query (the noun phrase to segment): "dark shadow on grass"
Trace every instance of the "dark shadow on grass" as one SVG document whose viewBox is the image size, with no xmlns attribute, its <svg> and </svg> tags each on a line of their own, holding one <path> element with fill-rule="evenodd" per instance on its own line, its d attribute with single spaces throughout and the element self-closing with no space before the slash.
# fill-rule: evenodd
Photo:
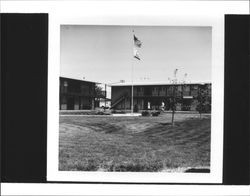
<svg viewBox="0 0 250 196">
<path fill-rule="evenodd" d="M 184 172 L 187 173 L 210 173 L 210 169 L 202 168 L 191 168 L 189 169 L 188 169 Z"/>
</svg>

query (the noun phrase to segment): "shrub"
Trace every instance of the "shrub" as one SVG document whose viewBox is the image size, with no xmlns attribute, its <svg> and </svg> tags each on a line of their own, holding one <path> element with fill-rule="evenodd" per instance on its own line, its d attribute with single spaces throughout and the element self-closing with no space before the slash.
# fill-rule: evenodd
<svg viewBox="0 0 250 196">
<path fill-rule="evenodd" d="M 158 116 L 160 113 L 160 111 L 155 111 L 151 113 L 153 117 L 154 116 Z"/>
<path fill-rule="evenodd" d="M 155 112 L 152 112 L 152 116 L 158 116 L 159 114 Z"/>
<path fill-rule="evenodd" d="M 151 114 L 147 111 L 142 111 L 142 116 L 149 116 Z"/>
<path fill-rule="evenodd" d="M 104 115 L 104 112 L 103 111 L 99 111 L 95 113 L 98 115 Z"/>
</svg>

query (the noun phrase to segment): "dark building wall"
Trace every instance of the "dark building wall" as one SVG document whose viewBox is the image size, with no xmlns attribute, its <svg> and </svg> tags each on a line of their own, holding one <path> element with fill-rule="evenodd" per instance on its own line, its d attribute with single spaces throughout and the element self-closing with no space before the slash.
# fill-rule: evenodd
<svg viewBox="0 0 250 196">
<path fill-rule="evenodd" d="M 129 109 L 131 104 L 131 100 L 128 98 L 131 97 L 131 86 L 125 86 L 122 88 L 121 88 L 118 86 L 113 86 L 111 92 L 111 102 L 112 104 L 116 104 L 116 108 L 119 109 Z"/>
<path fill-rule="evenodd" d="M 84 81 L 72 79 L 68 78 L 60 77 L 60 110 L 79 110 L 90 109 L 94 109 L 95 88 L 95 83 L 93 82 Z"/>
<path fill-rule="evenodd" d="M 177 98 L 176 110 L 196 110 L 199 102 L 199 97 L 201 89 L 203 89 L 206 99 L 206 104 L 211 106 L 211 84 L 179 84 L 177 85 L 137 85 L 133 87 L 133 95 L 134 99 L 133 100 L 134 104 L 139 110 L 152 109 L 160 109 L 163 105 L 166 110 L 170 110 L 170 103 L 172 98 L 175 97 Z M 112 102 L 111 104 L 113 109 L 131 109 L 131 86 L 112 86 L 112 92 L 111 96 Z M 211 111 L 211 107 L 206 110 Z"/>
</svg>

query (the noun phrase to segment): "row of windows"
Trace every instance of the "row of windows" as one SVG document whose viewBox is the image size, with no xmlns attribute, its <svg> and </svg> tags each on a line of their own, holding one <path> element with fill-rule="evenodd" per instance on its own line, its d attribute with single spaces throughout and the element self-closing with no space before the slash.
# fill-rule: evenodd
<svg viewBox="0 0 250 196">
<path fill-rule="evenodd" d="M 167 96 L 172 96 L 175 91 L 175 93 L 175 95 L 178 96 L 194 96 L 194 97 L 198 96 L 200 89 L 204 89 L 205 94 L 206 94 L 209 96 L 211 96 L 211 88 L 207 86 L 202 86 L 202 88 L 199 88 L 198 84 L 197 86 L 176 86 L 176 87 L 174 92 L 174 88 L 175 87 L 171 86 L 165 87 L 167 86 L 161 87 L 134 87 L 134 95 L 137 96 L 164 96 L 169 95 Z"/>
<path fill-rule="evenodd" d="M 134 91 L 139 93 L 142 92 L 146 91 L 150 91 L 154 93 L 159 92 L 170 92 L 174 90 L 174 88 L 173 86 L 168 86 L 170 87 L 150 87 L 152 88 L 145 87 L 148 89 L 146 89 L 143 87 L 134 87 Z M 197 86 L 177 86 L 175 89 L 177 91 L 183 92 L 198 91 L 199 87 Z M 211 90 L 211 86 L 209 84 L 205 89 L 209 90 L 207 91 Z"/>
<path fill-rule="evenodd" d="M 197 86 L 177 86 L 176 89 L 180 91 L 184 90 L 185 91 L 190 91 L 190 89 L 197 90 L 198 90 L 199 87 Z M 165 86 L 163 87 L 153 87 L 149 88 L 153 90 L 151 91 L 162 91 L 171 90 L 175 87 L 173 86 L 165 87 Z M 134 87 L 135 91 L 139 92 L 143 92 L 144 91 L 144 87 Z M 206 87 L 209 89 L 210 89 L 210 87 Z M 146 88 L 148 88 L 147 86 Z"/>
</svg>

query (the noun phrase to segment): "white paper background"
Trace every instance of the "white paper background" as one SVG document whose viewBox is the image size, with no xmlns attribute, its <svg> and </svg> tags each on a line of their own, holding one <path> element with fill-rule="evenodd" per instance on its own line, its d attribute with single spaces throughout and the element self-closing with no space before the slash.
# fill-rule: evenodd
<svg viewBox="0 0 250 196">
<path fill-rule="evenodd" d="M 197 26 L 201 25 L 208 26 L 213 26 L 213 44 L 212 62 L 213 66 L 212 75 L 213 90 L 212 95 L 214 104 L 212 107 L 213 114 L 212 125 L 212 159 L 211 174 L 200 175 L 190 174 L 187 176 L 180 174 L 170 177 L 163 174 L 154 178 L 147 176 L 138 177 L 137 173 L 138 181 L 167 182 L 221 182 L 222 173 L 222 164 L 223 108 L 223 83 L 224 49 L 224 14 L 228 13 L 233 14 L 248 14 L 248 2 L 244 1 L 211 2 L 161 1 L 154 2 L 148 1 L 144 2 L 140 1 L 135 2 L 127 1 L 99 1 L 95 2 L 83 1 L 70 2 L 64 1 L 63 2 L 49 1 L 37 2 L 5 1 L 1 3 L 1 12 L 30 13 L 49 13 L 49 48 L 48 91 L 48 180 L 82 180 L 115 181 L 119 179 L 126 179 L 123 181 L 135 181 L 134 175 L 129 177 L 125 172 L 124 177 L 111 176 L 100 174 L 97 179 L 96 173 L 86 176 L 79 172 L 74 173 L 70 172 L 64 173 L 57 172 L 58 162 L 58 113 L 59 87 L 58 78 L 59 74 L 60 46 L 59 27 L 60 23 L 67 24 L 100 24 L 145 25 L 184 25 Z M 224 193 L 230 195 L 234 194 L 234 190 L 241 191 L 241 195 L 247 193 L 245 187 L 239 188 L 230 187 L 229 189 L 220 187 L 208 186 L 213 188 L 207 190 L 205 186 L 173 186 L 167 185 L 163 186 L 157 185 L 152 185 L 148 186 L 142 185 L 86 185 L 53 184 L 53 186 L 48 184 L 33 184 L 30 186 L 27 184 L 2 184 L 3 194 L 58 194 L 88 194 L 115 195 L 120 194 L 124 195 L 133 194 L 150 195 L 154 194 L 161 195 L 181 194 L 186 195 L 192 191 L 192 195 L 197 194 L 203 194 L 207 195 Z M 213 118 L 216 112 L 218 118 Z M 213 192 L 218 189 L 223 192 Z"/>
</svg>

